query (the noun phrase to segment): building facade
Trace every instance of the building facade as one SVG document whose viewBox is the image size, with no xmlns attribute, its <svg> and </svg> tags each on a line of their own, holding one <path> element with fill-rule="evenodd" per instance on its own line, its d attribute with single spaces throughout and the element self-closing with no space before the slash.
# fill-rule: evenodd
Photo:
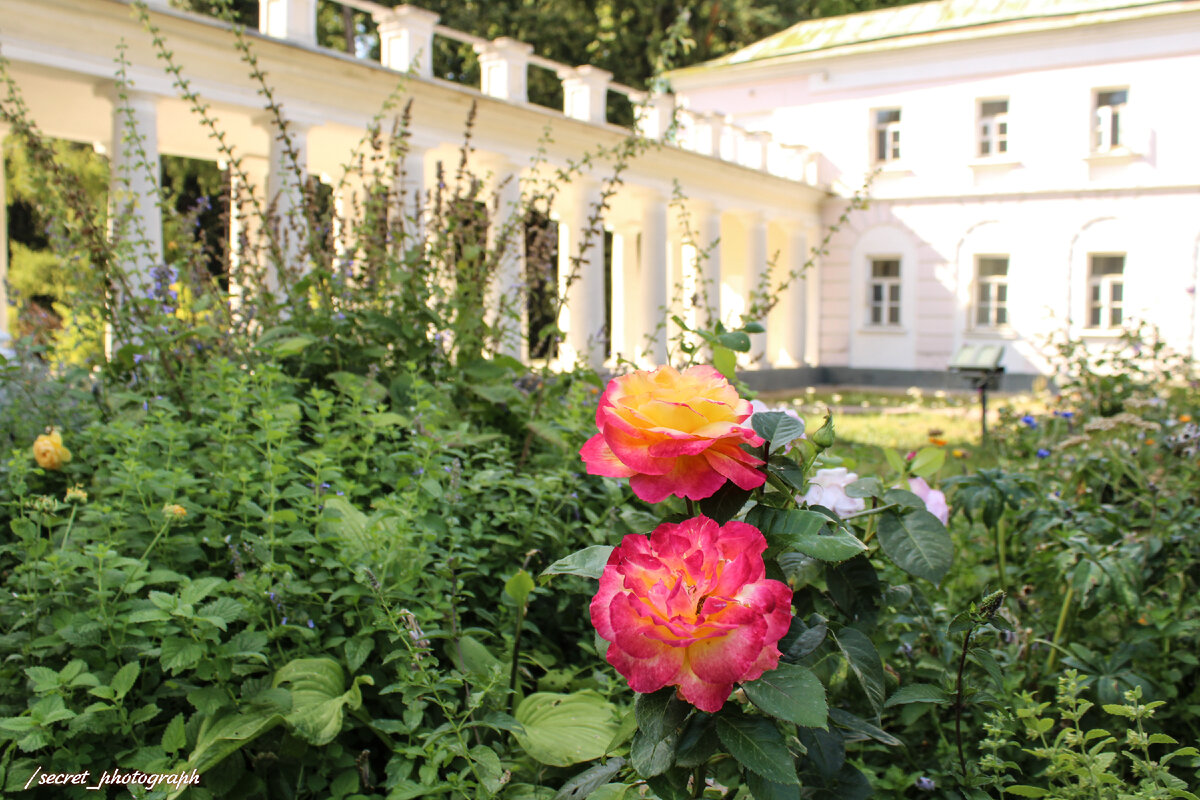
<svg viewBox="0 0 1200 800">
<path fill-rule="evenodd" d="M 832 240 L 809 288 L 820 298 L 815 363 L 851 382 L 932 382 L 962 344 L 1003 344 L 1007 371 L 1028 376 L 1046 371 L 1043 337 L 1064 329 L 1088 342 L 1108 342 L 1134 318 L 1150 321 L 1178 351 L 1200 354 L 1200 316 L 1196 291 L 1200 276 L 1200 105 L 1185 99 L 1200 68 L 1200 3 L 1147 0 L 942 0 L 800 24 L 718 61 L 678 71 L 671 76 L 682 105 L 694 111 L 719 112 L 746 129 L 767 131 L 782 143 L 803 145 L 815 152 L 816 180 L 844 198 L 874 173 L 869 209 L 855 212 Z M 845 205 L 833 199 L 822 208 L 825 227 L 835 222 Z"/>
</svg>

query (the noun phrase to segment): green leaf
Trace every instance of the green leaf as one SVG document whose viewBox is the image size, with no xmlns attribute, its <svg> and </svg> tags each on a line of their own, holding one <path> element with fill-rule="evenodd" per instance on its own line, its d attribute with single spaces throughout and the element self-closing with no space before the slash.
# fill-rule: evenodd
<svg viewBox="0 0 1200 800">
<path fill-rule="evenodd" d="M 905 462 L 902 456 L 896 451 L 889 448 L 883 448 L 884 456 L 892 470 L 899 475 L 903 475 L 905 471 Z"/>
<path fill-rule="evenodd" d="M 702 513 L 717 522 L 718 525 L 723 525 L 735 517 L 741 510 L 749 499 L 754 490 L 744 490 L 729 480 L 718 491 L 711 496 L 700 501 L 699 506 Z"/>
<path fill-rule="evenodd" d="M 750 337 L 744 331 L 734 331 L 717 336 L 718 342 L 723 346 L 737 352 L 749 352 L 751 345 Z"/>
<path fill-rule="evenodd" d="M 223 579 L 212 577 L 202 578 L 191 581 L 181 590 L 179 603 L 183 604 L 195 605 L 225 583 Z"/>
<path fill-rule="evenodd" d="M 926 447 L 919 450 L 910 465 L 911 473 L 918 477 L 929 478 L 941 469 L 944 464 L 946 457 L 945 449 L 938 447 Z"/>
<path fill-rule="evenodd" d="M 184 715 L 181 713 L 176 715 L 166 727 L 162 737 L 161 746 L 166 753 L 172 754 L 186 746 L 186 737 L 184 725 Z"/>
<path fill-rule="evenodd" d="M 569 574 L 596 579 L 600 578 L 614 548 L 614 546 L 594 545 L 575 552 L 553 563 L 542 572 L 539 577 L 545 577 L 557 574 Z"/>
<path fill-rule="evenodd" d="M 605 763 L 595 765 L 577 775 L 561 787 L 552 800 L 584 800 L 588 798 L 594 799 L 594 792 L 602 786 L 608 783 L 610 778 L 614 777 L 626 763 L 625 759 L 618 757 L 608 759 Z"/>
<path fill-rule="evenodd" d="M 761 323 L 757 322 L 746 322 L 741 329 L 748 333 L 765 333 L 765 328 Z"/>
<path fill-rule="evenodd" d="M 770 443 L 769 452 L 772 453 L 784 447 L 802 435 L 805 427 L 803 421 L 781 411 L 755 413 L 751 418 L 753 430 Z"/>
<path fill-rule="evenodd" d="M 736 356 L 731 349 L 719 345 L 713 347 L 713 366 L 725 377 L 731 381 L 735 379 L 736 363 Z"/>
<path fill-rule="evenodd" d="M 878 535 L 883 551 L 899 567 L 910 574 L 938 584 L 949 570 L 953 559 L 953 544 L 950 536 L 937 517 L 924 509 L 911 511 L 902 516 L 886 511 L 879 520 Z"/>
<path fill-rule="evenodd" d="M 120 699 L 124 697 L 133 686 L 140 671 L 140 665 L 136 662 L 130 662 L 119 669 L 114 675 L 109 684 L 114 690 L 116 699 Z"/>
<path fill-rule="evenodd" d="M 806 767 L 812 767 L 826 779 L 831 779 L 841 770 L 845 762 L 845 739 L 838 731 L 802 728 L 798 728 L 796 737 L 805 748 Z"/>
<path fill-rule="evenodd" d="M 160 662 L 164 668 L 174 674 L 194 666 L 204 654 L 204 649 L 199 643 L 182 637 L 172 637 L 164 640 L 161 647 Z"/>
<path fill-rule="evenodd" d="M 514 732 L 514 736 L 528 755 L 541 763 L 553 766 L 566 766 L 592 760 L 602 756 L 618 728 L 612 707 L 596 691 L 584 690 L 573 694 L 535 693 L 528 696 L 519 704 L 515 716 L 525 732 Z"/>
<path fill-rule="evenodd" d="M 519 607 L 523 607 L 534 588 L 534 582 L 531 576 L 523 569 L 519 569 L 505 584 L 504 589 L 505 593 L 516 602 Z"/>
<path fill-rule="evenodd" d="M 861 498 L 882 497 L 884 493 L 884 489 L 880 480 L 875 476 L 860 478 L 846 486 L 845 492 L 847 496 L 854 498 Z"/>
<path fill-rule="evenodd" d="M 874 710 L 877 714 L 883 706 L 885 694 L 884 683 L 884 672 L 881 658 L 871 640 L 864 633 L 852 628 L 843 628 L 834 637 L 840 649 L 847 659 Z"/>
<path fill-rule="evenodd" d="M 365 661 L 374 646 L 374 641 L 370 638 L 361 636 L 346 640 L 343 646 L 347 665 L 351 673 L 356 673 Z"/>
<path fill-rule="evenodd" d="M 471 748 L 469 754 L 484 787 L 491 795 L 495 795 L 504 784 L 503 775 L 503 768 L 499 757 L 493 749 L 485 745 L 480 744 Z"/>
<path fill-rule="evenodd" d="M 1012 785 L 1004 787 L 1004 793 L 1022 797 L 1038 798 L 1047 796 L 1049 793 L 1047 790 L 1036 787 L 1024 785 Z"/>
<path fill-rule="evenodd" d="M 653 693 L 638 695 L 635 702 L 635 716 L 638 729 L 651 738 L 663 738 L 679 728 L 690 709 L 690 705 L 679 699 L 675 687 L 666 687 Z"/>
<path fill-rule="evenodd" d="M 630 762 L 641 778 L 651 778 L 664 773 L 674 765 L 675 751 L 680 733 L 676 728 L 663 736 L 654 737 L 641 730 L 635 732 L 630 749 Z"/>
<path fill-rule="evenodd" d="M 887 699 L 884 708 L 913 703 L 924 703 L 947 704 L 952 701 L 951 696 L 942 688 L 928 684 L 910 684 L 900 688 Z"/>
<path fill-rule="evenodd" d="M 800 789 L 799 785 L 786 784 L 770 781 L 747 769 L 745 775 L 746 786 L 755 800 L 800 800 Z"/>
<path fill-rule="evenodd" d="M 853 732 L 857 737 L 850 737 L 851 741 L 863 740 L 869 738 L 891 747 L 898 747 L 903 744 L 899 739 L 853 714 L 842 709 L 830 708 L 829 719 L 838 726 Z"/>
<path fill-rule="evenodd" d="M 362 699 L 359 687 L 361 683 L 374 684 L 370 675 L 356 675 L 348 691 L 344 691 L 345 679 L 341 664 L 330 658 L 294 659 L 278 670 L 274 676 L 273 687 L 289 683 L 292 700 L 292 712 L 285 717 L 287 722 L 301 738 L 315 745 L 326 745 L 341 731 L 344 708 L 356 709 L 361 706 Z"/>
<path fill-rule="evenodd" d="M 793 759 L 782 736 L 773 721 L 760 717 L 751 717 L 737 712 L 720 714 L 717 718 L 716 728 L 721 741 L 735 759 L 746 768 L 773 782 L 792 785 L 799 783 L 795 771 Z"/>
<path fill-rule="evenodd" d="M 836 528 L 830 533 L 822 533 L 831 527 L 831 519 L 815 511 L 792 509 L 775 509 L 759 504 L 746 515 L 746 522 L 759 528 L 771 547 L 781 551 L 797 551 L 821 561 L 837 563 L 847 560 L 867 550 L 867 546 L 843 528 Z"/>
<path fill-rule="evenodd" d="M 313 337 L 304 335 L 290 337 L 274 342 L 271 346 L 271 350 L 273 355 L 278 358 L 285 358 L 297 355 L 317 340 Z"/>
<path fill-rule="evenodd" d="M 743 688 L 751 701 L 765 712 L 773 716 L 806 727 L 827 728 L 828 709 L 824 687 L 813 671 L 804 666 L 781 662 L 776 669 L 767 672 L 755 681 L 743 684 Z"/>
<path fill-rule="evenodd" d="M 195 769 L 202 774 L 218 764 L 229 755 L 284 721 L 279 714 L 261 712 L 238 714 L 226 709 L 215 717 L 206 717 L 202 722 L 198 731 L 196 745 L 185 766 L 185 770 Z M 176 797 L 188 787 L 184 787 L 169 797 Z"/>
</svg>

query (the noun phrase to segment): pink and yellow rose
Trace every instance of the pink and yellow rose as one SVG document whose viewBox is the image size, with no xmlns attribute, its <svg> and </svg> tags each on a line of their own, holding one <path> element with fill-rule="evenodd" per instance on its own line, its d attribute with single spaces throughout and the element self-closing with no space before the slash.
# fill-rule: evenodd
<svg viewBox="0 0 1200 800">
<path fill-rule="evenodd" d="M 777 666 L 780 654 L 777 644 L 790 627 L 792 591 L 783 583 L 766 578 L 762 554 L 768 545 L 759 529 L 734 520 L 722 526 L 702 515 L 677 524 L 663 523 L 649 535 L 627 535 L 611 555 L 600 580 L 599 590 L 590 605 L 591 619 L 600 636 L 611 643 L 606 658 L 636 692 L 649 693 L 673 685 L 684 700 L 707 712 L 718 712 L 738 682 L 751 681 Z"/>
<path fill-rule="evenodd" d="M 45 469 L 52 470 L 59 470 L 72 459 L 71 451 L 64 446 L 61 433 L 51 428 L 47 433 L 40 435 L 36 438 L 32 448 L 33 455 L 38 465 Z"/>
<path fill-rule="evenodd" d="M 742 449 L 742 443 L 758 446 L 764 441 L 751 428 L 742 424 L 751 416 L 752 408 L 714 367 L 695 365 L 682 373 L 666 365 L 653 371 L 638 371 L 611 380 L 601 397 L 595 417 L 599 431 L 579 451 L 589 474 L 628 479 L 635 494 L 649 503 L 660 502 L 670 495 L 697 500 L 712 496 L 729 479 L 743 489 L 753 489 L 765 483 L 765 474 L 757 469 L 763 462 Z"/>
</svg>

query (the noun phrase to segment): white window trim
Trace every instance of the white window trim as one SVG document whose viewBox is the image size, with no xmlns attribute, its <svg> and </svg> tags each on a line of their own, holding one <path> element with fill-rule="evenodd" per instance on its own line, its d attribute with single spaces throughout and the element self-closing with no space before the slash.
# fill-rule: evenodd
<svg viewBox="0 0 1200 800">
<path fill-rule="evenodd" d="M 1126 305 L 1125 294 L 1125 268 L 1127 264 L 1127 254 L 1118 252 L 1088 252 L 1087 257 L 1087 285 L 1085 297 L 1086 331 L 1093 334 L 1105 334 L 1121 331 L 1128 316 L 1125 312 Z M 1095 275 L 1091 274 L 1092 261 L 1096 257 L 1112 257 L 1119 256 L 1123 259 L 1121 274 Z M 1091 321 L 1094 302 L 1092 298 L 1093 290 L 1099 288 L 1100 325 L 1093 325 Z M 1111 301 L 1113 284 L 1120 284 L 1122 288 L 1122 300 L 1115 304 Z M 1112 325 L 1112 313 L 1114 306 L 1121 310 L 1122 322 L 1118 325 Z"/>
<path fill-rule="evenodd" d="M 1010 136 L 1012 130 L 1008 128 L 1009 118 L 1008 110 L 999 114 L 984 116 L 982 112 L 983 104 L 991 102 L 1009 102 L 1009 98 L 985 98 L 977 101 L 976 138 L 976 158 L 980 160 L 1005 160 L 1011 158 L 1011 147 Z M 986 155 L 981 152 L 982 146 L 985 141 L 989 144 L 989 151 Z M 1004 134 L 999 133 L 999 124 L 1004 124 L 1007 128 Z M 1003 153 L 997 148 L 1002 139 L 1005 146 Z M 986 127 L 991 124 L 991 130 L 985 133 Z"/>
<path fill-rule="evenodd" d="M 976 332 L 990 332 L 1001 333 L 1011 330 L 1009 300 L 1007 296 L 1010 285 L 1009 274 L 1007 270 L 1004 276 L 980 276 L 980 260 L 1004 258 L 1007 266 L 1011 268 L 1011 258 L 1010 254 L 990 253 L 982 253 L 974 255 L 974 279 L 971 289 L 971 301 L 969 311 L 969 329 Z M 991 304 L 990 321 L 986 323 L 978 323 L 978 314 L 980 305 L 979 288 L 986 284 L 995 287 L 1003 284 L 1006 290 L 1006 299 L 1001 302 L 993 300 Z M 1006 321 L 1002 323 L 994 322 L 997 308 L 1002 305 L 1005 310 Z M 993 288 L 993 298 L 996 293 Z"/>
<path fill-rule="evenodd" d="M 903 284 L 904 269 L 903 258 L 899 255 L 870 255 L 867 259 L 866 303 L 863 328 L 868 331 L 896 331 L 903 329 L 905 294 Z M 874 265 L 878 261 L 896 261 L 899 266 L 899 275 L 895 277 L 877 278 L 872 274 Z M 873 295 L 876 286 L 883 286 L 881 322 L 872 322 L 872 312 L 875 306 Z M 894 306 L 897 311 L 898 322 L 887 322 L 890 308 Z M 893 304 L 890 298 L 890 289 L 893 285 L 898 289 L 899 299 Z"/>
<path fill-rule="evenodd" d="M 1128 99 L 1129 87 L 1096 88 L 1092 91 L 1091 122 L 1089 133 L 1089 152 L 1095 156 L 1121 156 L 1131 152 L 1130 141 L 1132 131 Z M 1126 91 L 1126 101 L 1122 104 L 1099 106 L 1099 96 L 1104 93 Z M 1117 143 L 1112 142 L 1114 108 L 1118 116 L 1117 125 Z"/>
<path fill-rule="evenodd" d="M 904 145 L 903 124 L 903 116 L 902 109 L 897 106 L 890 106 L 871 109 L 870 163 L 876 168 L 887 170 L 898 169 L 903 162 Z M 900 121 L 884 123 L 878 123 L 878 113 L 894 111 L 900 113 Z M 880 158 L 878 140 L 880 131 L 884 131 L 886 145 L 884 158 Z M 900 151 L 900 155 L 892 156 L 893 146 L 897 147 Z"/>
</svg>

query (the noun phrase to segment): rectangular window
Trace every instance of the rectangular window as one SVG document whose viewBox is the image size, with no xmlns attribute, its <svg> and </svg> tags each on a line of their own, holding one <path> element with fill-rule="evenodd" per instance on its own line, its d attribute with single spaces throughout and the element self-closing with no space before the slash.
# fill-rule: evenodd
<svg viewBox="0 0 1200 800">
<path fill-rule="evenodd" d="M 1098 152 L 1106 152 L 1126 144 L 1122 136 L 1122 120 L 1126 113 L 1128 90 L 1096 91 L 1095 98 L 1093 149 Z"/>
<path fill-rule="evenodd" d="M 899 325 L 901 321 L 900 314 L 901 291 L 900 276 L 900 259 L 883 258 L 871 260 L 871 276 L 868 299 L 869 317 L 871 326 Z"/>
<path fill-rule="evenodd" d="M 983 157 L 1007 153 L 1008 121 L 1007 122 L 1008 100 L 995 100 L 980 102 L 979 127 L 979 155 Z"/>
<path fill-rule="evenodd" d="M 976 327 L 1000 327 L 1007 324 L 1008 256 L 978 256 L 976 262 L 976 273 L 975 322 Z"/>
<path fill-rule="evenodd" d="M 900 109 L 888 109 L 876 111 L 875 130 L 875 154 L 877 162 L 891 162 L 900 159 Z"/>
<path fill-rule="evenodd" d="M 1123 322 L 1123 278 L 1125 259 L 1124 254 L 1091 254 L 1089 258 L 1088 313 L 1089 328 L 1119 328 Z"/>
</svg>

